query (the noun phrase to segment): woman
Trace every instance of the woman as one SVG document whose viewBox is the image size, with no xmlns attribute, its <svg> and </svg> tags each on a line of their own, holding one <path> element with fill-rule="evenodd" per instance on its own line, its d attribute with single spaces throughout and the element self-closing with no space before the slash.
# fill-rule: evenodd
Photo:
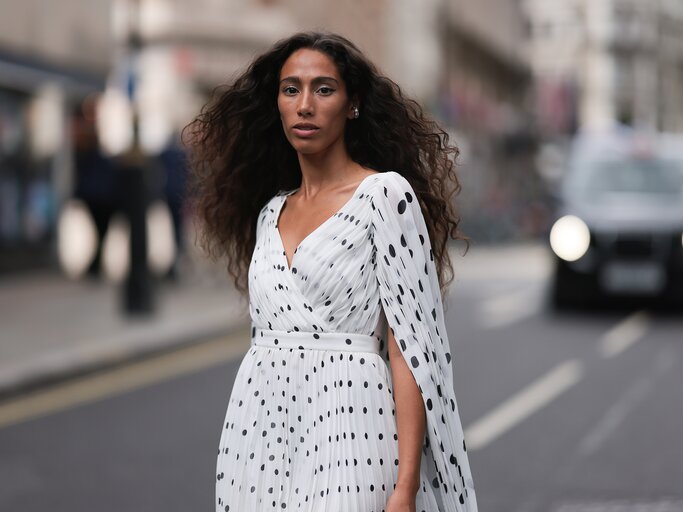
<svg viewBox="0 0 683 512">
<path fill-rule="evenodd" d="M 281 41 L 255 61 L 229 88 L 219 92 L 189 127 L 195 182 L 195 208 L 202 223 L 203 245 L 213 257 L 227 256 L 229 270 L 240 290 L 249 292 L 252 345 L 239 368 L 227 409 L 217 456 L 216 511 L 291 510 L 349 512 L 476 511 L 476 500 L 454 393 L 450 348 L 444 322 L 441 281 L 450 264 L 446 247 L 449 236 L 458 237 L 457 219 L 451 212 L 449 183 L 459 189 L 446 133 L 425 116 L 416 102 L 405 99 L 396 84 L 381 75 L 351 42 L 335 34 L 301 33 Z"/>
</svg>

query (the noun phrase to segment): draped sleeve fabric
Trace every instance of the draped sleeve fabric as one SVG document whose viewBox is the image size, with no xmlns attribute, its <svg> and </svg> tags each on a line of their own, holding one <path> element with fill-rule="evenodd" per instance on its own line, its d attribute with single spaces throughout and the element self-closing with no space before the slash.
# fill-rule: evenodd
<svg viewBox="0 0 683 512">
<path fill-rule="evenodd" d="M 441 510 L 445 512 L 475 512 L 478 508 L 453 383 L 453 369 L 451 351 L 446 329 L 436 266 L 424 217 L 416 194 L 407 179 L 395 171 L 388 171 L 372 192 L 372 237 L 375 253 L 376 276 L 382 304 L 388 324 L 419 388 L 424 403 L 426 416 L 426 430 L 422 453 L 422 470 L 426 472 L 434 491 Z"/>
</svg>

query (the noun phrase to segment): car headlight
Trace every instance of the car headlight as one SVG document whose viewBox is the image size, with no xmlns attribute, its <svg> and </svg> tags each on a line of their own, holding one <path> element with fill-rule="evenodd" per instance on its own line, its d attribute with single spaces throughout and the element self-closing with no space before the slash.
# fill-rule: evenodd
<svg viewBox="0 0 683 512">
<path fill-rule="evenodd" d="M 585 222 L 578 217 L 573 215 L 566 215 L 556 221 L 553 225 L 550 232 L 550 245 L 555 254 L 562 259 L 568 261 L 575 261 L 582 257 L 589 248 L 590 240 L 590 232 L 588 227 Z"/>
</svg>

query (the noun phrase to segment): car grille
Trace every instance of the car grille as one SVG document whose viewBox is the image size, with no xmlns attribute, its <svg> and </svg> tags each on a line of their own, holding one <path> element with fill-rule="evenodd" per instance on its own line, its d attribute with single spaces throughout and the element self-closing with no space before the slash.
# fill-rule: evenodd
<svg viewBox="0 0 683 512">
<path fill-rule="evenodd" d="M 629 257 L 647 257 L 653 255 L 653 236 L 648 234 L 640 235 L 635 235 L 619 234 L 614 243 L 613 249 L 615 255 Z"/>
</svg>

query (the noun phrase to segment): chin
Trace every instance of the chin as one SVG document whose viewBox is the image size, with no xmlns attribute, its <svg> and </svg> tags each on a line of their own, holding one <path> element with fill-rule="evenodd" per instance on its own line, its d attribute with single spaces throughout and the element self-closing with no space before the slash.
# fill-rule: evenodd
<svg viewBox="0 0 683 512">
<path fill-rule="evenodd" d="M 298 153 L 306 155 L 315 154 L 320 152 L 324 149 L 321 145 L 312 142 L 300 141 L 296 141 L 296 143 L 291 145 Z"/>
<path fill-rule="evenodd" d="M 309 148 L 295 148 L 297 152 L 298 153 L 302 155 L 314 155 L 320 152 L 320 150 L 316 148 L 317 149 Z"/>
</svg>

